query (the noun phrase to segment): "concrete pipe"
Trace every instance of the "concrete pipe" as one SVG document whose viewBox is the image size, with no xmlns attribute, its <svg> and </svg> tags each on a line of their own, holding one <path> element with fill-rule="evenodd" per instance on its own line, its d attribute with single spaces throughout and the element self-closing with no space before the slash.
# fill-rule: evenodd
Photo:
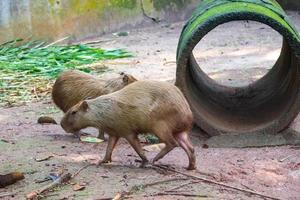
<svg viewBox="0 0 300 200">
<path fill-rule="evenodd" d="M 291 23 L 283 10 L 275 0 L 204 0 L 195 11 L 192 16 L 183 28 L 180 38 L 177 51 L 177 61 L 176 84 L 183 92 L 188 100 L 193 111 L 196 124 L 210 135 L 215 135 L 233 133 L 254 133 L 258 132 L 267 133 L 276 133 L 286 128 L 297 115 L 300 109 L 300 81 L 299 77 L 300 63 L 300 38 L 298 33 Z M 283 41 L 281 53 L 277 61 L 270 71 L 260 79 L 249 85 L 242 87 L 233 87 L 221 85 L 216 82 L 203 72 L 197 63 L 192 52 L 194 48 L 206 34 L 219 25 L 228 22 L 237 20 L 250 20 L 260 22 L 269 26 L 278 32 L 283 36 Z"/>
</svg>

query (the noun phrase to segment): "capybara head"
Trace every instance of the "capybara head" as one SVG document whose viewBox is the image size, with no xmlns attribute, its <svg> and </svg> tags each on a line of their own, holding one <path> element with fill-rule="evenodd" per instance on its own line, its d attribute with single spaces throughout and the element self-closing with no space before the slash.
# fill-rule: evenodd
<svg viewBox="0 0 300 200">
<path fill-rule="evenodd" d="M 61 125 L 64 130 L 69 133 L 75 133 L 82 129 L 87 127 L 85 119 L 88 112 L 87 112 L 89 108 L 87 101 L 82 101 L 80 102 L 68 110 L 65 114 L 61 121 Z"/>
</svg>

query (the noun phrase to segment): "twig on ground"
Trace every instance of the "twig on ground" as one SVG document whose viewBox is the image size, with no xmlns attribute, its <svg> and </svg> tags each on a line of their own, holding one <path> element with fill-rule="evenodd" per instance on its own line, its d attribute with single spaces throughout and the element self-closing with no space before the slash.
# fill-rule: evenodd
<svg viewBox="0 0 300 200">
<path fill-rule="evenodd" d="M 150 17 L 150 16 L 146 14 L 143 4 L 143 0 L 140 0 L 140 5 L 143 16 L 151 20 L 156 23 L 159 23 L 159 20 L 153 17 Z"/>
<path fill-rule="evenodd" d="M 296 155 L 297 154 L 292 154 L 290 155 L 285 157 L 279 160 L 279 162 L 282 162 Z"/>
<path fill-rule="evenodd" d="M 69 173 L 65 173 L 67 174 L 64 174 L 56 180 L 50 184 L 38 190 L 31 192 L 30 193 L 26 195 L 26 199 L 31 200 L 37 199 L 39 195 L 42 195 L 40 194 L 44 193 L 57 186 L 67 182 L 71 180 L 72 175 Z"/>
<path fill-rule="evenodd" d="M 0 139 L 0 143 L 1 142 L 12 144 L 16 144 L 14 143 L 16 142 L 8 140 L 4 139 Z"/>
<path fill-rule="evenodd" d="M 163 63 L 163 65 L 174 64 L 176 64 L 176 61 L 167 61 Z"/>
<path fill-rule="evenodd" d="M 95 44 L 106 42 L 114 41 L 114 39 L 109 39 L 105 40 L 102 40 L 88 41 L 81 43 L 82 44 L 90 45 Z"/>
<path fill-rule="evenodd" d="M 37 87 L 33 87 L 32 91 L 34 94 L 37 100 L 39 101 L 40 99 L 37 93 L 36 88 Z"/>
<path fill-rule="evenodd" d="M 15 193 L 3 193 L 1 194 L 0 192 L 0 198 L 8 197 L 8 196 L 12 197 L 13 196 L 17 194 Z"/>
<path fill-rule="evenodd" d="M 26 199 L 30 200 L 34 200 L 35 199 L 40 195 L 52 189 L 53 188 L 68 182 L 75 177 L 84 169 L 94 164 L 87 164 L 75 172 L 73 175 L 69 173 L 64 174 L 60 176 L 60 177 L 50 184 L 38 190 L 31 192 L 30 193 L 26 195 Z"/>
<path fill-rule="evenodd" d="M 55 41 L 43 47 L 40 48 L 42 49 L 47 48 L 61 42 L 71 37 L 69 36 L 62 38 Z"/>
<path fill-rule="evenodd" d="M 154 165 L 150 167 L 153 168 L 159 168 L 179 174 L 195 179 L 202 180 L 202 181 L 214 184 L 228 188 L 236 190 L 243 192 L 249 193 L 255 195 L 275 200 L 280 200 L 282 199 L 266 195 L 263 194 L 252 190 L 249 190 L 233 186 L 228 185 L 226 184 L 211 180 L 201 177 L 192 175 L 172 169 L 157 165 Z"/>
<path fill-rule="evenodd" d="M 204 195 L 197 195 L 193 194 L 181 193 L 174 193 L 164 192 L 160 192 L 155 194 L 150 195 L 146 195 L 143 197 L 156 196 L 168 196 L 166 195 L 173 196 L 178 196 L 193 197 L 197 197 L 206 198 L 210 196 Z"/>
<path fill-rule="evenodd" d="M 174 181 L 187 180 L 189 179 L 185 178 L 171 178 L 173 179 L 169 179 L 158 181 L 157 181 L 150 183 L 140 185 L 140 187 L 144 189 L 145 188 L 156 185 L 165 183 Z M 125 191 L 121 192 L 114 196 L 116 197 L 112 198 L 114 200 L 118 200 L 124 198 L 124 197 L 132 195 L 135 190 L 136 190 L 137 186 L 135 185 L 128 190 L 130 191 Z"/>
<path fill-rule="evenodd" d="M 253 189 L 242 183 L 241 184 L 241 185 L 248 189 L 253 191 Z"/>
<path fill-rule="evenodd" d="M 72 179 L 77 176 L 80 172 L 90 166 L 94 165 L 95 164 L 90 164 L 90 163 L 86 165 L 81 168 L 74 173 L 71 177 Z"/>
<path fill-rule="evenodd" d="M 195 184 L 200 182 L 202 181 L 191 181 L 187 183 L 185 183 L 180 185 L 169 189 L 164 192 L 171 192 L 178 189 L 188 185 L 191 184 Z"/>
<path fill-rule="evenodd" d="M 46 161 L 53 157 L 53 155 L 49 155 L 49 156 L 42 158 L 34 158 L 35 161 L 38 162 Z"/>
<path fill-rule="evenodd" d="M 173 178 L 171 179 L 170 179 L 159 181 L 154 182 L 141 185 L 144 187 L 142 188 L 145 188 L 151 186 L 152 186 L 165 183 L 174 181 L 178 181 L 189 180 L 186 178 Z"/>
</svg>

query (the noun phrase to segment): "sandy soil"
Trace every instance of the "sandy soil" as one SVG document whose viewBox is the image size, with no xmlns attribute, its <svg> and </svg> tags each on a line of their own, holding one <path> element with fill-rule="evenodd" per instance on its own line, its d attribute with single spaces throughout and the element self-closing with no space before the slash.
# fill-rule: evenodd
<svg viewBox="0 0 300 200">
<path fill-rule="evenodd" d="M 24 195 L 49 183 L 36 183 L 53 172 L 63 169 L 73 173 L 88 162 L 92 163 L 103 157 L 107 143 L 94 144 L 82 143 L 72 136 L 67 134 L 57 125 L 41 125 L 36 123 L 38 117 L 44 115 L 54 116 L 58 122 L 62 114 L 56 109 L 50 100 L 42 102 L 29 104 L 21 107 L 5 108 L 0 108 L 0 138 L 7 142 L 0 141 L 0 173 L 4 174 L 12 171 L 21 171 L 25 173 L 26 178 L 16 184 L 0 190 L 0 195 L 9 191 L 15 195 L 5 199 L 24 199 Z M 184 168 L 187 164 L 186 154 L 179 148 L 174 150 L 159 162 L 180 171 L 229 185 L 251 190 L 280 199 L 288 199 L 293 200 L 300 199 L 300 151 L 298 146 L 289 146 L 254 148 L 213 148 L 202 146 L 204 139 L 198 136 L 195 131 L 192 137 L 196 150 L 198 171 L 187 172 Z M 117 193 L 135 188 L 134 192 L 129 197 L 133 199 L 265 199 L 259 196 L 204 182 L 195 182 L 191 179 L 179 174 L 162 170 L 144 169 L 139 168 L 138 156 L 123 139 L 118 145 L 113 156 L 114 162 L 108 165 L 98 167 L 92 166 L 80 173 L 72 182 L 85 184 L 85 189 L 81 191 L 73 191 L 71 183 L 58 188 L 46 195 L 45 199 L 98 199 L 114 197 Z M 244 85 L 257 79 L 267 72 L 275 61 L 280 49 L 281 39 L 278 34 L 267 27 L 256 23 L 234 22 L 228 25 L 221 26 L 208 35 L 195 50 L 195 55 L 203 70 L 222 84 L 237 85 Z M 177 43 L 183 22 L 173 24 L 162 23 L 149 28 L 130 30 L 129 36 L 123 37 L 116 37 L 110 34 L 94 40 L 103 40 L 94 46 L 109 48 L 123 47 L 136 55 L 131 58 L 100 62 L 94 68 L 106 66 L 110 70 L 98 76 L 106 77 L 115 76 L 117 72 L 124 71 L 130 73 L 140 79 L 150 79 L 174 81 L 176 68 L 175 60 Z M 161 196 L 150 196 L 190 182 L 191 184 L 175 189 L 173 193 L 195 195 L 200 195 L 203 197 L 190 197 L 177 195 Z M 300 14 L 293 12 L 289 14 L 300 30 Z M 170 179 L 169 182 L 143 187 L 147 183 Z M 54 156 L 47 161 L 37 162 L 35 158 L 43 158 L 50 155 Z M 292 126 L 296 130 L 300 130 L 300 122 L 298 118 Z M 153 158 L 156 151 L 147 152 L 148 158 Z M 95 130 L 87 130 L 93 134 L 97 135 Z"/>
</svg>

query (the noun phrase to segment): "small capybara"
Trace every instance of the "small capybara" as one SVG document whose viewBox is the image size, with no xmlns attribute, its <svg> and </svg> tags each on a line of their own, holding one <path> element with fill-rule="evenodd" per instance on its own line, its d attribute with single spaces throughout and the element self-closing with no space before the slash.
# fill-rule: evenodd
<svg viewBox="0 0 300 200">
<path fill-rule="evenodd" d="M 120 90 L 113 93 L 101 96 L 94 99 L 82 101 L 70 109 L 65 114 L 61 121 L 61 125 L 66 132 L 73 133 L 87 127 L 95 127 L 104 130 L 109 136 L 108 145 L 104 159 L 97 164 L 111 162 L 111 158 L 112 152 L 119 138 L 122 137 L 126 139 L 142 159 L 142 166 L 149 162 L 148 161 L 142 150 L 138 137 L 138 133 L 150 133 L 156 135 L 162 142 L 166 144 L 165 148 L 160 151 L 153 160 L 153 163 L 163 157 L 176 146 L 182 147 L 187 154 L 189 159 L 189 165 L 187 169 L 191 170 L 195 168 L 195 160 L 194 149 L 189 137 L 189 132 L 193 123 L 193 116 L 188 103 L 180 90 L 175 86 L 169 83 L 154 81 L 137 81 Z"/>
<path fill-rule="evenodd" d="M 52 93 L 52 98 L 55 104 L 64 112 L 66 112 L 72 107 L 81 101 L 87 99 L 92 99 L 102 95 L 111 93 L 121 89 L 131 83 L 137 81 L 133 76 L 128 74 L 122 73 L 116 78 L 105 80 L 100 79 L 86 73 L 75 70 L 69 70 L 60 74 L 53 86 Z M 104 139 L 104 133 L 100 128 L 98 138 Z M 78 136 L 79 132 L 74 134 Z"/>
</svg>

